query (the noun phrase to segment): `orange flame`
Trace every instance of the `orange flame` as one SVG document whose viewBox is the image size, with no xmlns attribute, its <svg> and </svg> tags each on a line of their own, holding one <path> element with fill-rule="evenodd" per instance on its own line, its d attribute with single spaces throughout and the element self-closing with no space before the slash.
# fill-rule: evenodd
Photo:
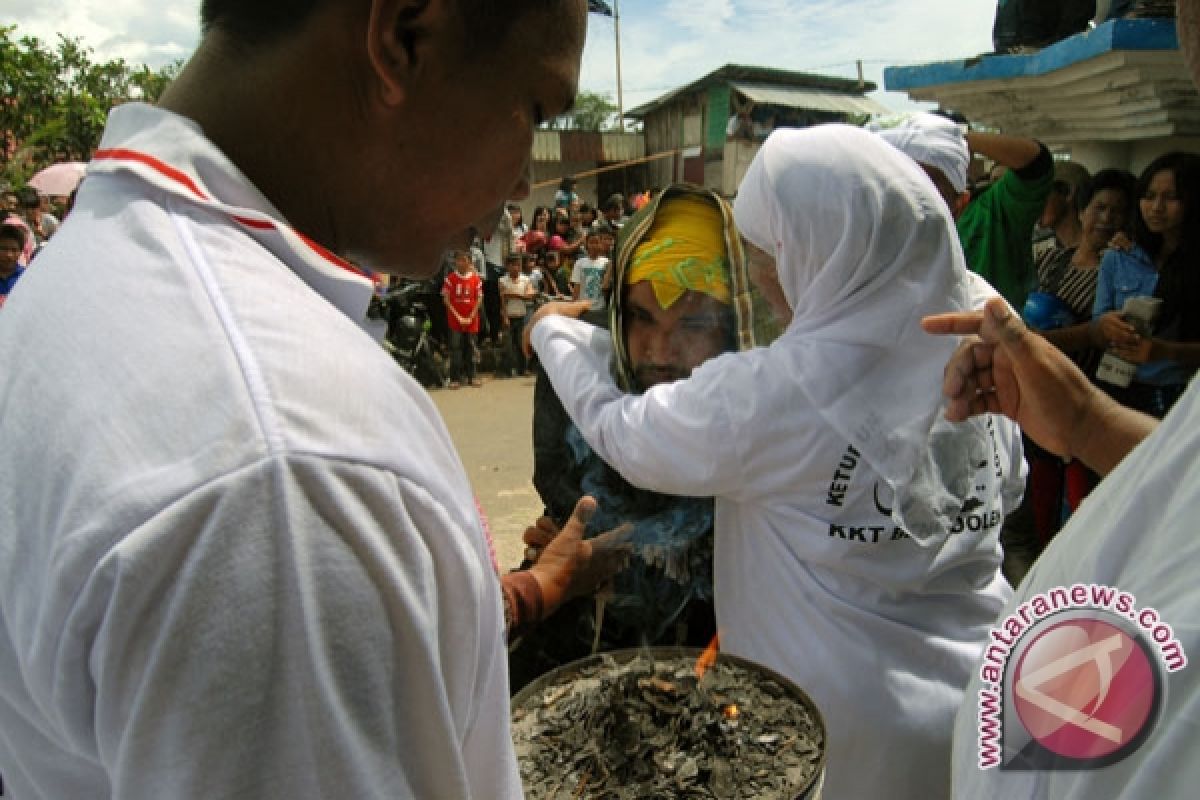
<svg viewBox="0 0 1200 800">
<path fill-rule="evenodd" d="M 719 636 L 715 635 L 709 644 L 697 659 L 694 669 L 697 679 L 702 679 L 707 671 L 717 660 L 719 648 Z"/>
</svg>

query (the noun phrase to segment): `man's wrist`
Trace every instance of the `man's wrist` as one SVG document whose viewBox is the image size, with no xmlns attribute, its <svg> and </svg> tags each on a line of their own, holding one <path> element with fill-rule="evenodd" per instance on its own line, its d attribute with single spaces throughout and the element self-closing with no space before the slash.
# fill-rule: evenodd
<svg viewBox="0 0 1200 800">
<path fill-rule="evenodd" d="M 1073 427 L 1068 445 L 1068 456 L 1077 459 L 1102 476 L 1109 472 L 1138 444 L 1155 429 L 1157 420 L 1122 405 L 1098 388 L 1091 386 L 1078 416 L 1079 422 Z"/>
<path fill-rule="evenodd" d="M 505 605 L 505 616 L 510 635 L 530 625 L 541 621 L 545 613 L 545 607 L 543 591 L 540 583 L 531 570 L 509 572 L 502 580 Z"/>
</svg>

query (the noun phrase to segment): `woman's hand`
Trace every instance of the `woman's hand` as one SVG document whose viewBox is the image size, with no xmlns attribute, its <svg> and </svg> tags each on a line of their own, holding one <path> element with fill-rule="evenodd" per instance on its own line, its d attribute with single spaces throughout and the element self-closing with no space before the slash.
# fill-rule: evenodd
<svg viewBox="0 0 1200 800">
<path fill-rule="evenodd" d="M 1113 311 L 1104 314 L 1092 322 L 1093 342 L 1098 348 L 1107 349 L 1118 347 L 1131 347 L 1136 345 L 1141 339 L 1136 329 L 1125 320 L 1121 312 Z"/>
<path fill-rule="evenodd" d="M 526 357 L 532 356 L 531 336 L 533 329 L 539 321 L 550 315 L 560 315 L 579 318 L 591 308 L 591 300 L 581 300 L 579 301 L 549 302 L 539 307 L 527 322 L 524 331 L 522 348 Z"/>
<path fill-rule="evenodd" d="M 1132 241 L 1125 232 L 1119 231 L 1113 235 L 1108 244 L 1108 247 L 1114 249 L 1124 252 L 1130 251 L 1133 245 Z"/>
<path fill-rule="evenodd" d="M 1154 356 L 1156 340 L 1148 337 L 1138 337 L 1134 342 L 1126 344 L 1114 344 L 1109 351 L 1126 361 L 1135 364 L 1142 364 L 1158 359 Z"/>
</svg>

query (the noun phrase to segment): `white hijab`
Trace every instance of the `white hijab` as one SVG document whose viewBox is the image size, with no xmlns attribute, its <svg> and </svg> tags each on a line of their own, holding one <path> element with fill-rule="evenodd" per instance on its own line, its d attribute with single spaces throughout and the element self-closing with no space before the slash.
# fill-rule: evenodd
<svg viewBox="0 0 1200 800">
<path fill-rule="evenodd" d="M 923 315 L 972 308 L 978 291 L 968 274 L 952 218 L 930 180 L 911 159 L 869 132 L 839 124 L 800 130 L 778 129 L 766 140 L 741 183 L 734 207 L 736 224 L 749 241 L 775 257 L 781 286 L 794 315 L 788 329 L 771 347 L 786 352 L 790 379 L 829 425 L 854 446 L 895 492 L 893 519 L 921 543 L 946 532 L 971 495 L 970 464 L 987 433 L 980 423 L 965 423 L 950 435 L 930 436 L 941 406 L 942 371 L 956 344 L 953 338 L 927 335 L 918 326 Z"/>
</svg>

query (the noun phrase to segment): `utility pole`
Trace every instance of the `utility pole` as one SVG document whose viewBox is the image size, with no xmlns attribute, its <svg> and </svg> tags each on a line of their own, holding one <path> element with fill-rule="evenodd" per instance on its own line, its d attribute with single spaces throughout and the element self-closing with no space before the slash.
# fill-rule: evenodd
<svg viewBox="0 0 1200 800">
<path fill-rule="evenodd" d="M 625 132 L 621 66 L 621 62 L 619 14 L 619 0 L 613 0 L 613 12 L 615 39 L 616 59 L 616 71 L 617 93 L 618 114 L 619 132 Z"/>
</svg>

